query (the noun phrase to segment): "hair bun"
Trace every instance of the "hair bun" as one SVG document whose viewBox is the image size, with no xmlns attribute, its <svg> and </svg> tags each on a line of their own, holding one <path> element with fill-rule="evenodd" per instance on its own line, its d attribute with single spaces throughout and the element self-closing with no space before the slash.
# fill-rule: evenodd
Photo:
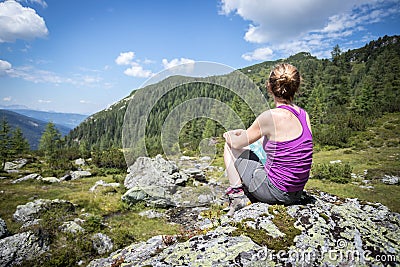
<svg viewBox="0 0 400 267">
<path fill-rule="evenodd" d="M 294 94 L 298 91 L 300 84 L 300 75 L 296 67 L 292 65 L 286 63 L 282 63 L 277 65 L 271 72 L 268 81 L 268 88 L 276 97 L 280 97 L 281 101 L 288 102 L 292 102 Z"/>
<path fill-rule="evenodd" d="M 290 81 L 291 79 L 287 73 L 283 73 L 277 80 L 283 85 L 290 83 Z"/>
</svg>

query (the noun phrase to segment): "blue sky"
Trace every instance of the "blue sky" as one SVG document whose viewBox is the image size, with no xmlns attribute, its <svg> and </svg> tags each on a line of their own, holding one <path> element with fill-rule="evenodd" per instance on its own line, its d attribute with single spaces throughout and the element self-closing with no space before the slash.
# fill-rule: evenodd
<svg viewBox="0 0 400 267">
<path fill-rule="evenodd" d="M 239 68 L 265 61 L 284 58 L 301 51 L 307 51 L 320 58 L 328 58 L 333 47 L 337 44 L 344 50 L 361 47 L 380 36 L 400 34 L 400 0 L 340 0 L 336 1 L 304 0 L 193 0 L 170 1 L 160 0 L 147 1 L 125 0 L 0 0 L 0 106 L 23 105 L 33 109 L 50 111 L 91 114 L 103 109 L 126 96 L 133 90 L 139 88 L 151 77 L 159 72 L 182 63 L 190 63 L 194 61 L 209 61 Z"/>
</svg>

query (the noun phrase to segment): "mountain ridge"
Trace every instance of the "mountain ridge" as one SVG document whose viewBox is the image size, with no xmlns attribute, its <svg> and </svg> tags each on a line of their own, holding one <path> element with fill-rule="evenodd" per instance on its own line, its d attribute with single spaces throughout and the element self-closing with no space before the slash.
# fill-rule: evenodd
<svg viewBox="0 0 400 267">
<path fill-rule="evenodd" d="M 38 149 L 39 142 L 42 135 L 48 122 L 39 120 L 37 119 L 20 114 L 11 110 L 0 109 L 0 119 L 5 119 L 8 123 L 12 129 L 20 128 L 23 134 L 24 138 L 26 138 L 29 144 L 31 149 L 34 150 Z M 55 124 L 55 126 L 60 132 L 64 136 L 68 134 L 71 129 L 63 125 Z"/>
</svg>

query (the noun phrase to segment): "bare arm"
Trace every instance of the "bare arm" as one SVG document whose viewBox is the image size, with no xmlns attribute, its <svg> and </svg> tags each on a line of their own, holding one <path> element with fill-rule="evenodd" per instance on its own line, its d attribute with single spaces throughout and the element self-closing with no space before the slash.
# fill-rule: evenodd
<svg viewBox="0 0 400 267">
<path fill-rule="evenodd" d="M 235 149 L 238 149 L 243 148 L 256 141 L 261 138 L 262 134 L 260 126 L 260 124 L 257 118 L 250 127 L 246 130 L 240 129 L 229 131 L 223 134 L 227 144 L 231 147 Z"/>
<path fill-rule="evenodd" d="M 250 127 L 246 130 L 240 129 L 229 131 L 223 134 L 227 144 L 234 149 L 238 149 L 243 148 L 253 143 L 258 140 L 263 136 L 267 136 L 268 139 L 274 130 L 274 126 L 271 112 L 272 111 L 268 110 L 259 115 Z"/>
</svg>

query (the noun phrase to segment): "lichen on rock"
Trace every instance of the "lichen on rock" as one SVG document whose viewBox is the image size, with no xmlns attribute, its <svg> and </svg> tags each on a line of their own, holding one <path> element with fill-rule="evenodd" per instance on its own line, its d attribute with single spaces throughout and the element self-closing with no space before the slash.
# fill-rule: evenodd
<svg viewBox="0 0 400 267">
<path fill-rule="evenodd" d="M 361 202 L 356 199 L 344 199 L 322 192 L 313 192 L 313 201 L 285 207 L 281 205 L 270 205 L 263 203 L 254 203 L 236 212 L 232 218 L 222 216 L 216 225 L 214 220 L 205 216 L 199 216 L 196 225 L 203 229 L 189 239 L 178 242 L 179 238 L 173 238 L 166 244 L 162 237 L 156 237 L 144 242 L 133 244 L 114 253 L 110 257 L 92 261 L 88 266 L 109 266 L 117 261 L 120 266 L 252 266 L 340 266 L 363 266 L 368 265 L 383 266 L 388 264 L 399 265 L 400 246 L 398 242 L 400 238 L 400 215 L 391 211 L 386 207 L 380 204 L 367 203 Z M 387 261 L 379 261 L 379 256 L 384 256 Z"/>
</svg>

